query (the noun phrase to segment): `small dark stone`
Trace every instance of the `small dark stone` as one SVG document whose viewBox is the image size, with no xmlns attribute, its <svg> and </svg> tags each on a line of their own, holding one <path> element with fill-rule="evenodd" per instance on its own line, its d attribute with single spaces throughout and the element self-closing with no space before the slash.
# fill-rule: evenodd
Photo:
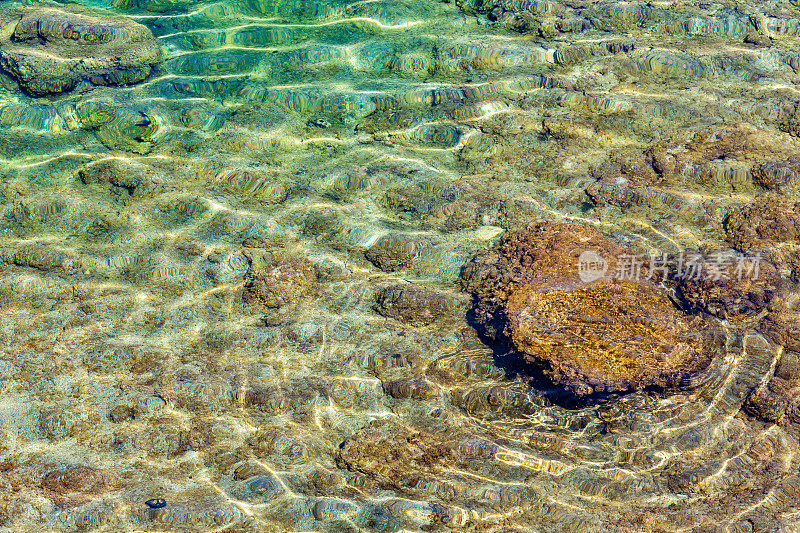
<svg viewBox="0 0 800 533">
<path fill-rule="evenodd" d="M 134 409 L 128 406 L 124 405 L 119 405 L 110 410 L 108 417 L 112 422 L 117 423 L 125 421 L 125 420 L 134 419 L 135 415 Z"/>
<path fill-rule="evenodd" d="M 377 240 L 365 253 L 366 259 L 385 272 L 392 272 L 406 268 L 412 265 L 415 250 L 413 241 L 407 237 L 400 235 L 385 235 Z"/>
<path fill-rule="evenodd" d="M 772 40 L 769 36 L 759 32 L 752 31 L 747 34 L 744 39 L 744 42 L 757 45 L 764 46 L 771 46 Z"/>
<path fill-rule="evenodd" d="M 144 503 L 152 509 L 157 509 L 162 508 L 166 506 L 166 502 L 164 499 L 160 498 L 156 498 L 148 500 Z"/>
<path fill-rule="evenodd" d="M 425 287 L 408 284 L 396 284 L 381 289 L 377 294 L 374 309 L 383 316 L 388 317 L 417 326 L 425 326 L 443 318 L 463 316 L 465 312 L 466 303 L 455 296 L 430 289 Z"/>
</svg>

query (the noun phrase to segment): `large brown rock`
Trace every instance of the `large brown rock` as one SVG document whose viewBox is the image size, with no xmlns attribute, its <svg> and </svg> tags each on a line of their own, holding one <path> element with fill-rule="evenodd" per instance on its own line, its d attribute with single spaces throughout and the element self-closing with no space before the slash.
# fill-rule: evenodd
<svg viewBox="0 0 800 533">
<path fill-rule="evenodd" d="M 671 301 L 660 291 L 652 287 L 631 281 L 601 280 L 584 287 L 567 290 L 540 291 L 536 286 L 525 286 L 514 292 L 507 305 L 506 312 L 508 319 L 506 330 L 514 345 L 531 362 L 546 362 L 548 373 L 555 382 L 566 385 L 576 393 L 614 392 L 651 387 L 667 388 L 679 386 L 687 376 L 700 372 L 709 364 L 711 351 L 706 345 L 700 319 L 686 316 L 675 308 Z"/>
<path fill-rule="evenodd" d="M 521 231 L 511 234 L 498 245 L 478 255 L 464 266 L 461 275 L 461 286 L 474 297 L 475 303 L 474 309 L 475 319 L 483 333 L 491 339 L 499 340 L 505 327 L 505 305 L 510 295 L 520 286 L 529 285 L 545 289 L 551 288 L 568 290 L 582 285 L 577 266 L 580 254 L 586 250 L 591 250 L 605 258 L 617 257 L 626 252 L 624 248 L 592 228 L 573 224 L 534 224 Z"/>
<path fill-rule="evenodd" d="M 794 351 L 800 351 L 800 314 L 796 311 L 773 311 L 766 316 L 759 325 L 759 329 L 772 341 Z"/>
<path fill-rule="evenodd" d="M 786 196 L 776 196 L 771 195 L 758 198 L 752 203 L 731 214 L 726 221 L 725 228 L 730 243 L 738 249 L 748 251 L 760 251 L 767 250 L 776 245 L 786 244 L 790 243 L 795 244 L 800 240 L 800 200 Z"/>
<path fill-rule="evenodd" d="M 0 41 L 0 68 L 16 80 L 24 91 L 34 95 L 68 92 L 84 81 L 89 85 L 124 85 L 138 82 L 150 75 L 152 68 L 161 61 L 160 48 L 149 29 L 128 19 L 102 16 L 78 7 L 63 8 L 37 7 L 19 11 L 19 21 L 10 37 Z"/>
<path fill-rule="evenodd" d="M 604 392 L 622 392 L 650 387 L 667 389 L 679 386 L 708 366 L 713 354 L 711 328 L 699 318 L 686 315 L 677 308 L 642 265 L 638 275 L 616 280 L 613 270 L 596 279 L 581 279 L 577 263 L 583 252 L 591 251 L 610 262 L 616 257 L 635 256 L 634 251 L 620 246 L 592 228 L 573 224 L 532 224 L 476 258 L 462 270 L 462 286 L 475 297 L 475 324 L 491 339 L 505 342 L 528 361 L 540 365 L 553 381 L 580 395 Z"/>
</svg>

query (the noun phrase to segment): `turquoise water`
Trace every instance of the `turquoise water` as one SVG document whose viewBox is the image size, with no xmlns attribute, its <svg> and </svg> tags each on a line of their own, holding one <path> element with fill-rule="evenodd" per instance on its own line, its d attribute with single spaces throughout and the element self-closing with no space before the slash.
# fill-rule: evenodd
<svg viewBox="0 0 800 533">
<path fill-rule="evenodd" d="M 317 2 L 309 0 L 218 2 L 128 0 L 82 3 L 104 17 L 124 17 L 151 30 L 162 56 L 145 80 L 109 87 L 86 78 L 64 93 L 32 95 L 4 68 L 0 99 L 0 531 L 707 531 L 798 531 L 798 439 L 794 425 L 761 422 L 741 411 L 749 392 L 770 379 L 784 349 L 759 337 L 752 324 L 726 323 L 727 340 L 708 383 L 671 395 L 640 391 L 607 404 L 576 407 L 555 401 L 480 340 L 465 316 L 469 301 L 456 284 L 462 264 L 506 234 L 538 219 L 591 224 L 626 245 L 672 252 L 725 245 L 725 217 L 769 192 L 751 178 L 753 165 L 795 156 L 800 10 L 793 2 L 656 3 L 517 1 L 407 1 Z M 445 318 L 419 322 L 381 316 L 375 295 L 394 283 L 426 285 L 441 293 Z M 0 54 L 7 49 L 21 10 L 61 10 L 61 4 L 1 4 Z M 271 271 L 273 293 L 249 299 L 253 272 Z M 163 497 L 167 506 L 153 509 L 144 502 Z M 796 195 L 791 180 L 779 194 Z"/>
</svg>

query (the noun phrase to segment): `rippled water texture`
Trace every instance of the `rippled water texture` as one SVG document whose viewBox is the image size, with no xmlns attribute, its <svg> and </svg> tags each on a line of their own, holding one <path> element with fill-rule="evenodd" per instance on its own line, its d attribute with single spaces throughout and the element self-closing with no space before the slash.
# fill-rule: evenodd
<svg viewBox="0 0 800 533">
<path fill-rule="evenodd" d="M 795 285 L 800 278 L 800 205 L 797 200 L 800 7 L 797 1 L 639 3 L 529 0 L 228 0 L 97 0 L 78 6 L 0 2 L 0 484 L 0 531 L 636 531 L 800 531 L 798 438 L 800 367 Z M 473 327 L 470 298 L 458 282 L 464 263 L 534 220 L 568 222 L 595 228 L 624 247 L 673 254 L 727 250 L 770 260 L 783 292 L 772 301 L 708 300 L 715 287 L 670 289 L 677 304 L 716 326 L 710 367 L 675 390 L 641 390 L 618 396 L 571 397 L 500 342 L 492 344 Z"/>
</svg>

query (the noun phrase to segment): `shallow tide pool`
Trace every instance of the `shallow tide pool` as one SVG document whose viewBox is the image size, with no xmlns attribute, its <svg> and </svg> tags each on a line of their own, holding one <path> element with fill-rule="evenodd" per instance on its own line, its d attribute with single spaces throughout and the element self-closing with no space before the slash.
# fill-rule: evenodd
<svg viewBox="0 0 800 533">
<path fill-rule="evenodd" d="M 230 0 L 98 0 L 71 4 L 0 1 L 0 532 L 79 531 L 201 531 L 800 532 L 800 291 L 800 2 L 649 2 L 514 0 Z"/>
</svg>

